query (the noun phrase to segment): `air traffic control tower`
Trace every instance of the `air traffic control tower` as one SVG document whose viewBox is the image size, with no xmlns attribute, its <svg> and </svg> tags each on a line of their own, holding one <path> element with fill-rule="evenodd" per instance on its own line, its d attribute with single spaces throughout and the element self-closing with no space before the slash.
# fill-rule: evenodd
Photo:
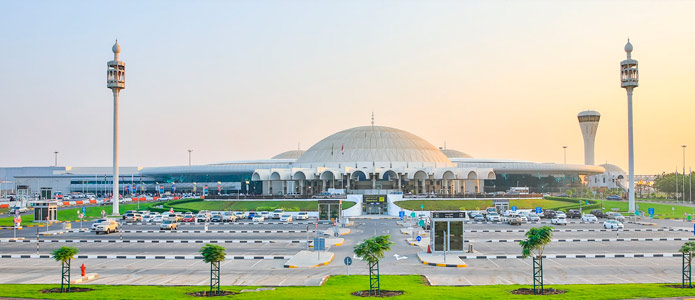
<svg viewBox="0 0 695 300">
<path fill-rule="evenodd" d="M 583 111 L 578 114 L 578 119 L 582 133 L 584 141 L 584 152 L 585 158 L 584 165 L 594 165 L 594 148 L 595 138 L 600 118 L 600 113 L 596 111 L 586 110 L 588 111 Z"/>
</svg>

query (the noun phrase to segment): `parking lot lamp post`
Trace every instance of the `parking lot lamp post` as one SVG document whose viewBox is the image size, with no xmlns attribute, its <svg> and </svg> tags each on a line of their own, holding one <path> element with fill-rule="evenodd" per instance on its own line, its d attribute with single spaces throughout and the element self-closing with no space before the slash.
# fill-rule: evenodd
<svg viewBox="0 0 695 300">
<path fill-rule="evenodd" d="M 683 170 L 682 182 L 683 192 L 683 203 L 685 203 L 685 152 L 687 145 L 682 145 L 683 153 Z"/>
<path fill-rule="evenodd" d="M 118 57 L 121 49 L 117 42 L 111 47 L 115 58 L 107 63 L 107 88 L 111 89 L 113 94 L 114 106 L 113 115 L 114 113 L 113 124 L 113 196 L 112 194 L 113 215 L 119 215 L 119 179 L 118 142 L 118 110 L 119 94 L 121 90 L 125 88 L 125 62 L 119 61 Z"/>
<path fill-rule="evenodd" d="M 628 148 L 629 170 L 629 192 L 628 205 L 629 212 L 635 212 L 635 194 L 634 190 L 635 186 L 634 181 L 634 152 L 633 129 L 633 119 L 632 98 L 634 88 L 638 87 L 639 78 L 638 61 L 631 58 L 631 52 L 633 51 L 633 47 L 628 38 L 628 41 L 624 48 L 627 56 L 626 60 L 621 61 L 620 66 L 621 87 L 626 89 L 628 101 Z"/>
</svg>

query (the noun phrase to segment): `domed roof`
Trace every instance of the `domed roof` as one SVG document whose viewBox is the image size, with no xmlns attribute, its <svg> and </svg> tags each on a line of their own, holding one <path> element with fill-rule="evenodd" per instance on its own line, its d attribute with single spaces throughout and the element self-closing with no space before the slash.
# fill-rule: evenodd
<svg viewBox="0 0 695 300">
<path fill-rule="evenodd" d="M 394 128 L 381 126 L 361 126 L 341 131 L 325 138 L 311 147 L 295 163 L 368 162 L 414 162 L 451 164 L 450 160 L 438 149 L 428 142 L 417 136 L 408 132 Z"/>
<path fill-rule="evenodd" d="M 113 44 L 112 51 L 115 53 L 120 53 L 121 49 L 119 43 L 118 45 L 117 39 L 114 45 Z"/>
<path fill-rule="evenodd" d="M 628 41 L 626 45 L 625 46 L 624 50 L 628 53 L 632 52 L 633 50 L 633 46 L 630 42 L 628 38 Z"/>
<path fill-rule="evenodd" d="M 578 117 L 587 116 L 600 116 L 600 113 L 597 111 L 589 110 L 585 110 L 587 111 L 583 111 L 578 114 Z"/>
<path fill-rule="evenodd" d="M 463 152 L 457 150 L 449 149 L 440 149 L 441 152 L 449 158 L 472 158 L 472 156 Z"/>
<path fill-rule="evenodd" d="M 600 165 L 602 168 L 603 166 L 606 171 L 606 173 L 618 173 L 627 174 L 625 173 L 626 172 L 616 165 L 612 164 L 602 164 Z"/>
<path fill-rule="evenodd" d="M 291 150 L 289 151 L 283 152 L 272 157 L 271 159 L 297 159 L 306 151 L 302 150 Z"/>
</svg>

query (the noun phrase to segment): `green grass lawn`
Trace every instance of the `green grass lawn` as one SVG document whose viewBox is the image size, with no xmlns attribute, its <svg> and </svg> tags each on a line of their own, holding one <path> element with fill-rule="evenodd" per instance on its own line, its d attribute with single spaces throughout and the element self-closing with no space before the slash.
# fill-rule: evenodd
<svg viewBox="0 0 695 300">
<path fill-rule="evenodd" d="M 58 221 L 75 221 L 79 220 L 78 211 L 81 212 L 82 208 L 81 207 L 69 208 L 71 209 L 58 210 Z M 86 214 L 84 219 L 88 220 L 100 217 L 102 209 L 106 211 L 107 215 L 112 212 L 112 207 L 110 204 L 105 206 L 97 206 L 87 207 Z M 129 210 L 134 210 L 138 209 L 138 203 L 131 203 L 127 204 L 119 204 L 119 212 L 122 214 Z M 29 212 L 31 213 L 22 215 L 22 225 L 30 225 L 34 220 L 33 210 Z M 4 218 L 0 218 L 0 226 L 13 226 L 13 217 L 6 217 Z M 155 205 L 160 205 L 163 203 L 139 203 L 139 210 L 146 210 Z"/>
<path fill-rule="evenodd" d="M 514 295 L 509 292 L 520 287 L 529 288 L 529 286 L 513 285 L 469 286 L 427 286 L 420 275 L 394 276 L 381 276 L 381 289 L 386 290 L 400 290 L 406 293 L 393 299 L 540 299 L 620 299 L 687 296 L 695 295 L 695 290 L 670 288 L 663 284 L 621 284 L 599 285 L 545 285 L 552 288 L 566 290 L 565 294 L 549 296 Z M 0 296 L 18 298 L 87 299 L 195 299 L 185 293 L 206 290 L 206 286 L 124 286 L 102 285 L 72 285 L 95 289 L 94 291 L 75 293 L 64 293 L 42 294 L 38 290 L 59 287 L 59 285 L 0 285 Z M 368 288 L 368 276 L 333 276 L 321 287 L 279 287 L 272 291 L 250 292 L 220 298 L 247 299 L 359 299 L 349 293 Z M 257 287 L 223 286 L 223 290 L 238 291 L 245 289 L 253 289 Z M 55 275 L 57 282 L 60 276 Z"/>
<path fill-rule="evenodd" d="M 273 209 L 281 208 L 287 210 L 310 211 L 317 211 L 318 201 L 206 201 L 200 200 L 198 201 L 188 202 L 170 205 L 177 211 L 191 211 L 196 212 L 200 210 L 217 210 L 240 211 L 252 211 L 259 210 L 259 208 Z M 343 209 L 346 209 L 356 204 L 350 201 L 343 201 Z"/>
<path fill-rule="evenodd" d="M 672 217 L 683 218 L 683 213 L 693 214 L 693 207 L 681 206 L 667 204 L 640 202 L 638 200 L 639 210 L 644 211 L 646 216 L 649 208 L 655 208 L 655 218 L 674 218 Z M 605 211 L 611 211 L 612 208 L 618 208 L 620 212 L 628 212 L 628 202 L 619 201 L 615 201 L 603 200 L 603 207 L 606 207 Z M 675 211 L 671 209 L 675 207 Z"/>
<path fill-rule="evenodd" d="M 420 206 L 423 205 L 425 210 L 484 210 L 488 207 L 492 207 L 493 200 L 406 200 L 404 201 L 396 202 L 397 205 L 403 208 L 411 210 L 421 210 Z M 510 206 L 517 206 L 518 209 L 533 209 L 536 207 L 542 207 L 545 209 L 551 209 L 566 208 L 570 206 L 578 206 L 578 202 L 573 203 L 571 202 L 554 200 L 538 199 L 526 199 L 522 200 L 510 200 Z"/>
</svg>

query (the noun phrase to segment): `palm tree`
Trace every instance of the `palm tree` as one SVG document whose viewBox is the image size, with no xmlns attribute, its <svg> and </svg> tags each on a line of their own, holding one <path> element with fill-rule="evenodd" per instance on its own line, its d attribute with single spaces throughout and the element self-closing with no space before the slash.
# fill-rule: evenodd
<svg viewBox="0 0 695 300">
<path fill-rule="evenodd" d="M 390 235 L 381 235 L 383 236 L 378 236 L 367 239 L 360 244 L 354 247 L 354 251 L 355 255 L 366 261 L 367 261 L 369 269 L 370 285 L 369 295 L 380 295 L 379 268 L 379 260 L 384 258 L 385 252 L 389 250 L 394 243 L 390 241 Z"/>
<path fill-rule="evenodd" d="M 522 248 L 522 257 L 525 258 L 531 256 L 533 259 L 533 270 L 534 294 L 538 294 L 538 289 L 540 286 L 540 293 L 543 294 L 543 274 L 542 259 L 544 248 L 551 240 L 554 228 L 550 226 L 545 226 L 537 228 L 531 228 L 525 233 L 526 239 L 521 241 L 520 244 Z"/>
<path fill-rule="evenodd" d="M 61 292 L 67 291 L 68 293 L 70 290 L 70 262 L 79 251 L 76 247 L 67 247 L 63 246 L 63 247 L 53 250 L 52 254 L 54 259 L 61 262 L 61 272 L 62 276 L 61 281 Z M 67 290 L 63 289 L 65 284 L 67 284 Z"/>
<path fill-rule="evenodd" d="M 682 257 L 682 287 L 685 288 L 686 279 L 688 282 L 688 287 L 692 289 L 692 278 L 691 280 L 692 270 L 691 272 L 693 254 L 695 253 L 695 242 L 686 242 L 678 251 L 683 254 Z"/>
<path fill-rule="evenodd" d="M 203 260 L 211 265 L 210 278 L 210 294 L 220 294 L 220 262 L 225 260 L 226 252 L 225 254 L 226 248 L 218 245 L 207 244 L 203 247 L 201 247 L 200 252 L 203 256 Z"/>
</svg>

